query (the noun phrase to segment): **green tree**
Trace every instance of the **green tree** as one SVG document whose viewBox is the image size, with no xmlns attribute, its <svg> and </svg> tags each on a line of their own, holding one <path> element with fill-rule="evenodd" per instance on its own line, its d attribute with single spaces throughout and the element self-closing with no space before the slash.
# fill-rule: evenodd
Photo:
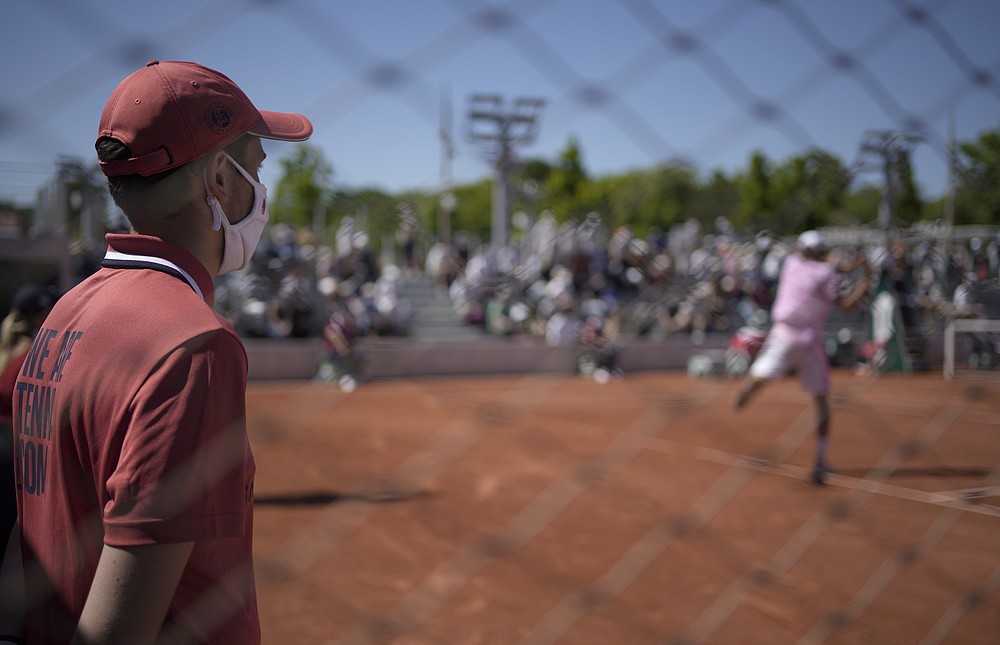
<svg viewBox="0 0 1000 645">
<path fill-rule="evenodd" d="M 122 217 L 110 222 L 108 214 L 108 207 L 110 200 L 106 179 L 96 163 L 86 164 L 81 160 L 73 158 L 63 158 L 59 161 L 58 176 L 65 187 L 67 222 L 67 230 L 71 239 L 91 242 L 102 241 L 104 233 L 108 230 L 124 226 Z"/>
<path fill-rule="evenodd" d="M 297 144 L 291 153 L 280 160 L 283 173 L 268 206 L 274 222 L 286 222 L 299 226 L 311 226 L 317 206 L 324 208 L 333 171 L 331 164 L 326 160 L 321 148 L 308 144 Z M 327 214 L 324 209 L 323 217 L 327 218 Z"/>
<path fill-rule="evenodd" d="M 640 231 L 654 227 L 664 230 L 675 224 L 682 222 L 690 217 L 692 204 L 699 189 L 697 176 L 693 168 L 683 162 L 670 162 L 656 168 L 649 176 L 652 182 L 648 191 L 649 199 L 642 205 L 638 214 Z"/>
<path fill-rule="evenodd" d="M 689 215 L 701 223 L 704 231 L 714 225 L 716 218 L 721 216 L 731 221 L 737 219 L 741 203 L 740 190 L 737 182 L 729 178 L 720 170 L 715 170 L 710 177 L 695 193 L 690 206 Z"/>
<path fill-rule="evenodd" d="M 880 188 L 870 184 L 865 184 L 847 195 L 842 209 L 834 215 L 830 223 L 834 225 L 857 225 L 876 222 L 882 197 Z"/>
<path fill-rule="evenodd" d="M 582 162 L 582 154 L 577 140 L 574 136 L 569 141 L 566 148 L 561 152 L 557 161 L 548 176 L 545 185 L 545 192 L 550 204 L 549 208 L 556 214 L 557 219 L 562 221 L 568 218 L 583 214 L 576 201 L 587 180 L 587 175 Z"/>
<path fill-rule="evenodd" d="M 540 186 L 544 185 L 548 180 L 553 170 L 553 165 L 543 159 L 535 158 L 524 161 L 521 165 L 518 174 L 522 182 L 529 181 L 533 181 Z"/>
<path fill-rule="evenodd" d="M 838 158 L 823 150 L 815 149 L 794 157 L 776 166 L 761 153 L 756 153 L 751 157 L 749 170 L 735 180 L 735 184 L 739 189 L 740 204 L 735 209 L 734 224 L 746 231 L 770 230 L 778 234 L 787 235 L 826 225 L 843 209 L 852 179 L 851 173 Z"/>
<path fill-rule="evenodd" d="M 958 186 L 956 190 L 955 224 L 1000 225 L 1000 131 L 995 130 L 982 133 L 976 141 L 961 143 L 958 147 Z"/>
<path fill-rule="evenodd" d="M 512 178 L 512 212 L 521 211 L 528 213 L 532 217 L 536 216 L 542 204 L 549 204 L 546 185 L 554 167 L 547 161 L 537 158 L 532 158 L 521 163 Z"/>
<path fill-rule="evenodd" d="M 452 191 L 456 198 L 456 208 L 452 218 L 453 230 L 469 232 L 488 239 L 491 226 L 492 202 L 492 189 L 493 183 L 491 179 L 484 179 L 478 182 L 457 187 Z"/>
<path fill-rule="evenodd" d="M 644 172 L 634 171 L 625 174 L 609 176 L 594 181 L 591 190 L 591 201 L 603 201 L 603 208 L 593 209 L 602 214 L 606 226 L 612 229 L 622 226 L 635 227 L 639 218 L 639 214 L 643 209 L 644 202 L 648 201 L 649 181 Z"/>
<path fill-rule="evenodd" d="M 333 215 L 333 223 L 328 229 L 328 239 L 332 237 L 342 218 L 349 215 L 354 217 L 360 229 L 368 234 L 370 247 L 376 251 L 381 250 L 383 237 L 394 232 L 398 223 L 398 205 L 400 201 L 398 197 L 376 188 L 369 188 L 353 190 L 335 190 L 330 198 L 330 211 Z"/>
<path fill-rule="evenodd" d="M 751 156 L 749 169 L 737 180 L 740 196 L 740 205 L 734 223 L 737 227 L 750 231 L 754 230 L 771 229 L 774 223 L 774 206 L 772 180 L 773 169 L 771 163 L 764 154 L 758 151 Z"/>
<path fill-rule="evenodd" d="M 921 219 L 923 212 L 923 202 L 916 183 L 911 160 L 911 149 L 907 147 L 901 149 L 892 164 L 895 181 L 894 191 L 895 203 L 895 215 L 897 222 L 904 224 L 911 224 Z"/>
<path fill-rule="evenodd" d="M 835 156 L 818 149 L 792 158 L 777 169 L 774 174 L 773 206 L 775 218 L 770 227 L 774 231 L 785 234 L 790 234 L 827 225 L 833 215 L 843 207 L 852 178 L 851 174 Z"/>
</svg>

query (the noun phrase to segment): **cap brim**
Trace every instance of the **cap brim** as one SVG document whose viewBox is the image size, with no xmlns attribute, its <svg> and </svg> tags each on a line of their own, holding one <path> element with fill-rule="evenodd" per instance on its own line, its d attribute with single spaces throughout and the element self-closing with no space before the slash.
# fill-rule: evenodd
<svg viewBox="0 0 1000 645">
<path fill-rule="evenodd" d="M 263 138 L 296 142 L 308 140 L 313 131 L 312 123 L 304 116 L 296 113 L 290 113 L 266 111 L 259 111 L 261 119 L 248 133 Z"/>
</svg>

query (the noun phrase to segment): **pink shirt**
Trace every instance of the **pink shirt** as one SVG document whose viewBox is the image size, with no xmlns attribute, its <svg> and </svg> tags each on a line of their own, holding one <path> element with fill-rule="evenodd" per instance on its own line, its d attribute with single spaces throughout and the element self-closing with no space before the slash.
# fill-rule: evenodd
<svg viewBox="0 0 1000 645">
<path fill-rule="evenodd" d="M 821 341 L 823 325 L 839 295 L 840 277 L 834 268 L 826 262 L 808 259 L 797 253 L 788 256 L 782 266 L 776 298 L 771 311 L 773 325 L 772 332 L 791 338 L 798 343 L 805 344 Z"/>
<path fill-rule="evenodd" d="M 28 642 L 68 642 L 82 611 L 104 543 L 120 547 L 193 541 L 194 547 L 171 602 L 167 619 L 179 623 L 195 642 L 249 644 L 260 642 L 252 559 L 254 462 L 245 428 L 246 355 L 242 343 L 228 323 L 212 309 L 213 282 L 205 268 L 185 250 L 155 238 L 135 235 L 108 235 L 110 247 L 102 269 L 63 296 L 47 318 L 23 364 L 14 392 L 15 476 L 26 570 L 37 568 L 41 575 L 27 583 L 40 602 L 28 608 Z"/>
</svg>

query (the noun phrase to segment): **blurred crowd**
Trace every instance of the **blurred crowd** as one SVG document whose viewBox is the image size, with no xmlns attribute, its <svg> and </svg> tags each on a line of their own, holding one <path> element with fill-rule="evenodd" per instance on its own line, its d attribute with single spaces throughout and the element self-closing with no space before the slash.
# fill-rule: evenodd
<svg viewBox="0 0 1000 645">
<path fill-rule="evenodd" d="M 558 225 L 550 213 L 543 213 L 519 245 L 497 250 L 482 245 L 447 286 L 454 305 L 470 324 L 481 324 L 491 334 L 530 334 L 555 345 L 573 342 L 583 331 L 604 330 L 604 335 L 661 337 L 682 331 L 700 335 L 713 332 L 727 332 L 749 322 L 764 323 L 773 296 L 780 259 L 774 253 L 784 250 L 764 234 L 751 241 L 737 241 L 725 224 L 723 232 L 703 233 L 694 221 L 666 233 L 655 230 L 644 236 L 637 236 L 626 226 L 608 233 L 595 213 L 580 221 Z M 428 271 L 437 275 L 436 267 L 428 265 Z"/>
<path fill-rule="evenodd" d="M 458 252 L 460 270 L 429 261 L 427 270 L 447 284 L 454 305 L 470 324 L 481 324 L 491 334 L 530 334 L 553 344 L 572 343 L 596 330 L 614 338 L 645 336 L 660 338 L 677 333 L 688 333 L 698 338 L 710 333 L 732 333 L 746 326 L 766 328 L 782 261 L 793 249 L 791 243 L 762 232 L 751 238 L 738 235 L 727 220 L 717 220 L 713 230 L 705 231 L 693 220 L 665 232 L 654 230 L 642 237 L 625 226 L 606 232 L 596 213 L 580 221 L 557 225 L 551 215 L 543 214 L 518 245 L 496 250 L 483 245 L 466 261 Z M 999 316 L 997 280 L 1000 269 L 1000 236 L 948 242 L 928 237 L 885 236 L 869 230 L 870 235 L 854 235 L 842 242 L 831 238 L 831 261 L 840 265 L 846 276 L 845 288 L 849 288 L 861 271 L 861 260 L 876 268 L 879 290 L 892 293 L 907 333 L 918 337 L 936 328 L 946 316 L 978 315 L 985 308 Z M 863 333 L 866 313 L 862 310 L 851 316 L 838 312 L 829 324 Z M 429 260 L 450 256 L 445 250 L 429 255 Z"/>
<path fill-rule="evenodd" d="M 614 370 L 614 346 L 626 338 L 644 337 L 657 339 L 682 332 L 696 341 L 712 333 L 732 334 L 746 327 L 765 329 L 783 258 L 794 250 L 790 242 L 762 232 L 750 237 L 738 234 L 727 220 L 720 218 L 709 231 L 692 220 L 666 231 L 652 230 L 641 236 L 624 226 L 608 231 L 597 214 L 561 224 L 544 211 L 531 226 L 524 226 L 509 246 L 474 245 L 459 234 L 452 243 L 437 242 L 424 250 L 416 220 L 403 212 L 394 239 L 397 248 L 376 255 L 363 225 L 348 215 L 340 221 L 333 245 L 320 245 L 310 232 L 279 224 L 272 227 L 248 270 L 218 278 L 216 305 L 242 335 L 253 338 L 323 337 L 332 358 L 346 358 L 357 339 L 368 336 L 404 336 L 411 332 L 413 306 L 405 297 L 405 281 L 422 272 L 447 294 L 460 320 L 493 336 L 532 336 L 552 345 L 576 344 L 594 369 Z M 918 340 L 951 316 L 1000 315 L 1000 234 L 947 242 L 930 235 L 888 236 L 865 228 L 864 234 L 831 240 L 833 261 L 845 268 L 848 289 L 862 259 L 877 269 L 878 290 L 892 294 L 906 335 Z M 852 315 L 836 313 L 829 324 L 841 333 L 848 328 L 853 338 L 870 334 L 865 309 Z"/>
<path fill-rule="evenodd" d="M 624 225 L 608 231 L 597 214 L 560 224 L 546 211 L 532 223 L 518 222 L 511 244 L 498 249 L 458 233 L 451 242 L 426 244 L 414 211 L 402 208 L 396 232 L 383 238 L 377 252 L 362 220 L 343 216 L 328 244 L 321 243 L 310 230 L 279 223 L 269 228 L 248 268 L 216 278 L 215 307 L 244 338 L 321 338 L 326 349 L 318 377 L 353 389 L 359 366 L 358 340 L 367 337 L 405 337 L 412 333 L 417 304 L 408 300 L 408 285 L 431 282 L 454 310 L 455 323 L 475 328 L 484 335 L 533 337 L 551 345 L 573 345 L 577 351 L 579 371 L 606 379 L 618 374 L 615 355 L 620 344 L 634 338 L 660 339 L 686 333 L 697 346 L 710 334 L 726 334 L 735 345 L 757 344 L 767 329 L 781 265 L 793 248 L 794 238 L 779 239 L 765 231 L 743 236 L 722 217 L 707 231 L 694 219 L 665 231 L 653 229 L 640 236 Z M 832 250 L 830 260 L 840 266 L 846 277 L 843 288 L 849 291 L 867 263 L 878 277 L 871 289 L 869 305 L 849 314 L 835 309 L 827 324 L 827 352 L 833 364 L 856 365 L 887 351 L 887 337 L 898 336 L 897 363 L 905 355 L 918 370 L 925 339 L 941 332 L 948 319 L 973 317 L 1000 319 L 1000 229 L 977 229 L 949 237 L 934 229 L 889 233 L 869 228 L 823 229 Z M 1000 366 L 1000 334 L 965 334 L 960 340 L 973 368 Z M 98 255 L 73 265 L 80 279 L 98 268 Z M 890 320 L 892 330 L 878 329 L 880 320 Z"/>
<path fill-rule="evenodd" d="M 336 232 L 335 246 L 320 245 L 308 229 L 296 229 L 286 224 L 278 224 L 271 227 L 247 269 L 216 278 L 216 307 L 242 336 L 250 338 L 286 338 L 321 336 L 331 319 L 349 321 L 344 323 L 345 332 L 352 338 L 364 336 L 399 336 L 408 334 L 411 316 L 409 304 L 401 295 L 402 271 L 393 264 L 378 261 L 366 233 L 352 217 L 343 217 Z"/>
</svg>

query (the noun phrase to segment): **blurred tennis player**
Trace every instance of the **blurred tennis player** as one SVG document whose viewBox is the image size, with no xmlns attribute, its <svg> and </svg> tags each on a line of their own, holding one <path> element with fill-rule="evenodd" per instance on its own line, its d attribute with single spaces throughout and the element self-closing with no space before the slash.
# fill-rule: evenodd
<svg viewBox="0 0 1000 645">
<path fill-rule="evenodd" d="M 864 277 L 846 294 L 841 293 L 841 275 L 837 268 L 826 261 L 828 247 L 818 231 L 808 231 L 799 235 L 796 252 L 788 256 L 781 269 L 775 301 L 771 311 L 772 325 L 761 351 L 757 356 L 734 401 L 734 408 L 741 409 L 757 393 L 766 381 L 779 379 L 793 369 L 797 372 L 803 389 L 814 397 L 818 415 L 815 464 L 811 481 L 823 485 L 830 469 L 826 456 L 830 419 L 828 396 L 830 388 L 830 366 L 824 347 L 822 334 L 823 326 L 834 305 L 850 310 L 857 306 L 868 292 L 871 276 L 870 266 L 864 262 Z"/>
</svg>

